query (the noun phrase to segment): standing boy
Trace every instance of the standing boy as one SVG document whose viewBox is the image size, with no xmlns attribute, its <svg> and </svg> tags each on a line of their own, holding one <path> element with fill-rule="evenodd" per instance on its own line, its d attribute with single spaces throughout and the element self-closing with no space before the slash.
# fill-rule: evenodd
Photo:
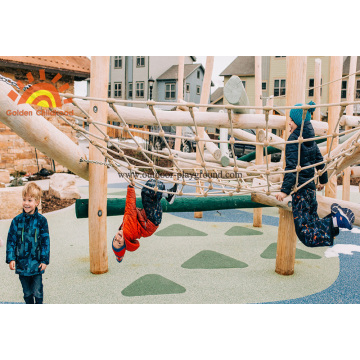
<svg viewBox="0 0 360 360">
<path fill-rule="evenodd" d="M 50 242 L 48 226 L 46 218 L 38 212 L 38 207 L 41 197 L 41 188 L 35 183 L 28 183 L 24 188 L 22 192 L 23 202 L 23 212 L 15 217 L 12 221 L 8 234 L 6 256 L 6 262 L 9 266 L 10 270 L 14 270 L 18 274 L 23 289 L 25 304 L 34 304 L 34 297 L 36 304 L 43 304 L 43 292 L 42 275 L 49 263 L 50 247 Z"/>
</svg>

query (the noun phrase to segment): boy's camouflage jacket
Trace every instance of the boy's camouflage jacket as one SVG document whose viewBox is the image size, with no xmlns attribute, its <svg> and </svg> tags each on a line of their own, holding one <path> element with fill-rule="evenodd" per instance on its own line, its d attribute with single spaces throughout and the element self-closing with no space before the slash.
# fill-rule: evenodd
<svg viewBox="0 0 360 360">
<path fill-rule="evenodd" d="M 30 276 L 44 273 L 44 271 L 40 271 L 39 266 L 42 263 L 49 265 L 50 247 L 50 240 L 47 220 L 44 216 L 38 213 L 37 207 L 33 215 L 29 215 L 24 212 L 13 219 L 8 233 L 6 255 L 6 263 L 9 263 L 14 260 L 16 265 L 16 273 L 25 276 Z"/>
</svg>

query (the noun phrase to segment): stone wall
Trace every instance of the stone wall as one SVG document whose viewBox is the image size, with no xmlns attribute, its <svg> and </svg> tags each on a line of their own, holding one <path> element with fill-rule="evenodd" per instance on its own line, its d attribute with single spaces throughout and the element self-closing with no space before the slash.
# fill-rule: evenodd
<svg viewBox="0 0 360 360">
<path fill-rule="evenodd" d="M 16 171 L 23 171 L 29 174 L 35 173 L 44 168 L 53 170 L 53 165 L 52 160 L 40 152 L 13 132 L 6 126 L 0 122 L 0 169 L 5 169 L 12 173 Z M 11 79 L 16 81 L 20 80 L 26 85 L 28 81 L 26 74 L 31 71 L 24 69 L 16 69 L 0 67 L 0 74 Z M 77 144 L 76 134 L 74 130 L 62 120 L 56 116 L 44 117 Z M 55 85 L 58 89 L 67 82 L 70 86 L 66 92 L 74 93 L 74 78 L 71 76 L 64 75 Z M 38 82 L 40 76 L 38 70 L 32 70 L 31 72 L 34 78 L 34 82 Z M 46 77 L 46 81 L 50 82 L 57 73 L 50 73 L 45 70 Z M 57 172 L 68 171 L 63 166 L 55 162 L 55 168 Z M 37 112 L 34 106 L 34 112 Z"/>
</svg>

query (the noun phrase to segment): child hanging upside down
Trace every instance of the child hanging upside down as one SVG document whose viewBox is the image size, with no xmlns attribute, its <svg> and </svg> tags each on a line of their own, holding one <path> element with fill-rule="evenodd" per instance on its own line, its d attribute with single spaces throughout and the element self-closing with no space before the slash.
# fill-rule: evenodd
<svg viewBox="0 0 360 360">
<path fill-rule="evenodd" d="M 331 207 L 331 213 L 321 220 L 317 213 L 316 188 L 314 179 L 292 194 L 292 205 L 294 221 L 296 233 L 301 242 L 308 247 L 329 246 L 333 245 L 334 237 L 339 234 L 339 228 L 346 228 L 350 230 L 355 219 L 354 214 L 350 209 L 344 208 L 334 202 Z M 301 144 L 300 161 L 300 165 L 302 168 L 322 162 L 323 158 L 315 141 L 308 141 Z M 300 135 L 303 113 L 303 109 L 292 109 L 290 112 L 290 134 L 288 141 L 297 140 Z M 285 170 L 292 170 L 296 169 L 298 162 L 298 143 L 286 144 L 285 156 L 286 162 L 286 166 Z M 283 201 L 286 196 L 289 195 L 296 182 L 296 172 L 285 173 L 281 191 L 275 195 L 278 201 Z M 316 108 L 308 109 L 304 122 L 302 138 L 306 139 L 315 137 L 315 133 L 310 121 L 311 114 Z M 315 172 L 314 167 L 310 167 L 299 172 L 298 181 L 298 187 L 314 177 Z M 323 172 L 319 178 L 320 182 L 317 187 L 321 191 L 328 180 L 327 172 Z M 326 164 L 316 165 L 316 170 L 322 170 Z M 316 105 L 313 101 L 308 105 Z M 297 104 L 294 106 L 302 106 L 302 104 Z"/>
<path fill-rule="evenodd" d="M 161 200 L 163 196 L 171 204 L 174 202 L 175 194 L 168 194 L 160 192 L 155 192 L 154 190 L 143 187 L 141 193 L 143 209 L 136 208 L 136 198 L 134 186 L 128 185 L 125 209 L 125 211 L 122 224 L 113 239 L 112 248 L 118 262 L 122 261 L 126 250 L 131 251 L 137 250 L 140 245 L 138 239 L 142 237 L 149 237 L 156 231 L 162 219 L 162 211 Z M 165 190 L 164 184 L 158 180 L 157 182 L 153 179 L 149 179 L 145 185 L 153 188 L 157 186 L 159 190 Z M 175 193 L 177 190 L 177 184 L 176 184 L 168 191 Z"/>
</svg>

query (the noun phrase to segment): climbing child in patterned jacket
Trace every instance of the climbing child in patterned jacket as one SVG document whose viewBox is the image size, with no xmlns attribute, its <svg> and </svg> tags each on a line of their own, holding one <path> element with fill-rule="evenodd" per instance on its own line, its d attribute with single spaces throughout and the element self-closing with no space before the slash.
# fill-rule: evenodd
<svg viewBox="0 0 360 360">
<path fill-rule="evenodd" d="M 339 234 L 339 228 L 346 228 L 351 230 L 355 218 L 353 213 L 350 209 L 344 208 L 334 202 L 331 207 L 331 213 L 321 220 L 317 214 L 316 188 L 315 183 L 313 179 L 315 172 L 314 167 L 310 167 L 299 172 L 298 181 L 298 187 L 307 182 L 303 187 L 292 194 L 292 208 L 296 233 L 301 242 L 308 247 L 329 246 L 333 245 L 334 237 Z M 316 170 L 321 171 L 325 166 L 325 164 L 320 164 L 323 160 L 321 153 L 315 141 L 305 141 L 301 144 L 300 159 L 300 165 L 302 168 L 316 164 Z M 303 119 L 303 109 L 291 109 L 290 114 L 290 135 L 287 141 L 293 141 L 298 139 L 300 135 L 301 126 Z M 296 172 L 285 173 L 281 191 L 275 195 L 278 201 L 283 201 L 286 196 L 289 195 L 296 183 Z M 295 170 L 298 164 L 298 143 L 286 144 L 285 156 L 286 162 L 286 166 L 285 170 Z M 316 108 L 311 108 L 307 112 L 304 122 L 302 137 L 306 139 L 315 137 L 315 133 L 310 121 L 311 114 Z M 324 186 L 328 181 L 327 173 L 325 170 L 319 177 L 319 182 L 317 189 L 322 190 Z M 310 105 L 315 105 L 314 101 L 307 104 Z M 302 106 L 302 104 L 297 104 L 294 106 Z"/>
<path fill-rule="evenodd" d="M 177 183 L 169 190 L 169 194 L 155 191 L 146 187 L 142 188 L 141 194 L 143 209 L 136 208 L 136 198 L 134 186 L 128 185 L 125 210 L 122 224 L 113 239 L 112 248 L 118 262 L 122 261 L 126 250 L 130 251 L 134 251 L 138 249 L 140 245 L 138 239 L 142 237 L 149 237 L 156 231 L 162 219 L 162 211 L 161 200 L 163 196 L 171 205 L 174 201 L 177 188 Z M 153 188 L 157 186 L 159 190 L 166 190 L 164 185 L 159 179 L 156 183 L 155 179 L 151 179 L 146 182 L 146 186 Z"/>
<path fill-rule="evenodd" d="M 39 214 L 37 206 L 39 205 L 41 197 L 41 188 L 35 183 L 29 182 L 22 191 L 23 203 L 22 201 L 23 211 L 12 220 L 8 234 L 6 254 L 6 262 L 9 266 L 10 270 L 14 270 L 18 274 L 23 289 L 25 304 L 34 304 L 34 297 L 36 304 L 43 304 L 43 292 L 42 275 L 49 263 L 50 247 L 50 240 L 47 220 L 43 215 Z"/>
</svg>

